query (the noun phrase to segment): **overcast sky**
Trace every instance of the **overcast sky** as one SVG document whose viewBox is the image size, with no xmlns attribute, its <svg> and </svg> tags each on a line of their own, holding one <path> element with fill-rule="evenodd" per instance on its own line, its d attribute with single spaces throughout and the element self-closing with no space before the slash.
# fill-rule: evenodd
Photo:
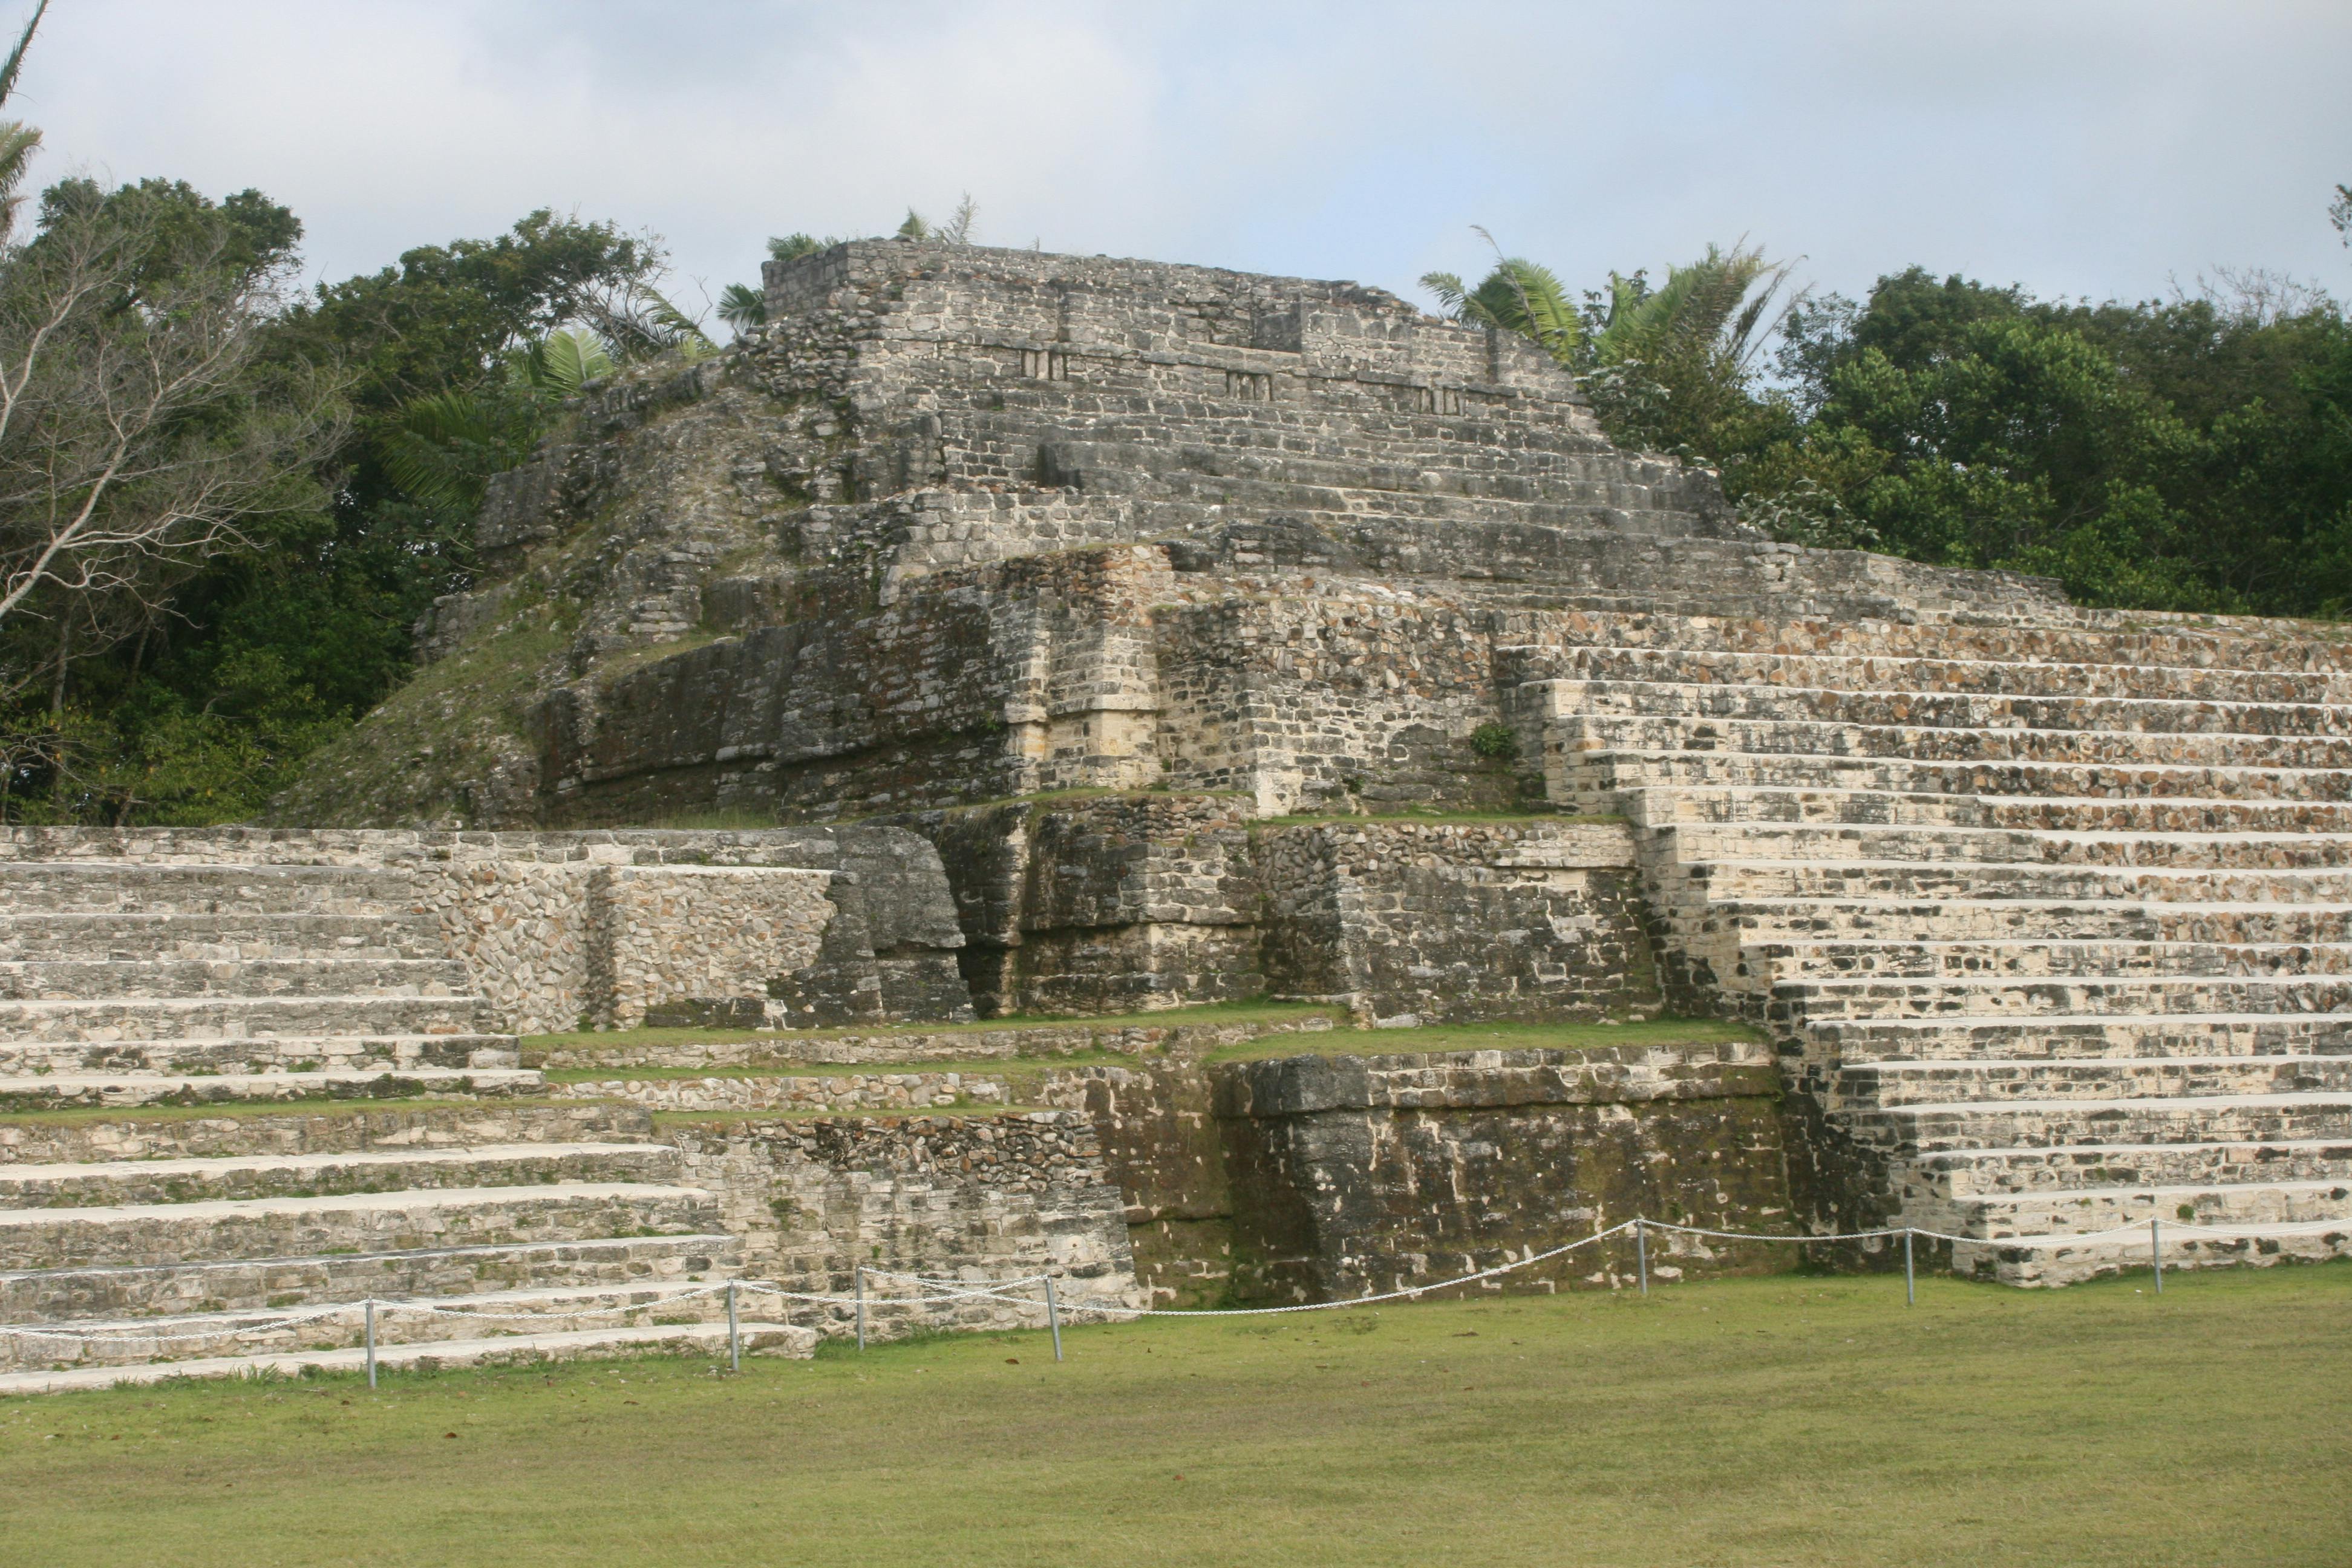
<svg viewBox="0 0 2352 1568">
<path fill-rule="evenodd" d="M 9 110 L 45 130 L 41 182 L 67 172 L 184 177 L 215 195 L 256 185 L 299 213 L 312 274 L 334 279 L 391 263 L 405 247 L 495 232 L 540 205 L 660 233 L 675 253 L 682 304 L 755 276 L 767 235 L 888 233 L 910 204 L 937 217 L 971 192 L 982 241 L 1357 279 L 1408 293 L 1429 268 L 1476 273 L 1486 257 L 1473 224 L 1584 288 L 1613 268 L 1663 267 L 1744 235 L 1848 293 L 1911 261 L 2054 294 L 2144 298 L 2215 267 L 2278 268 L 2352 295 L 2352 263 L 2324 216 L 2336 182 L 2352 182 L 2352 3 L 2279 0 L 1866 0 L 1613 4 L 1259 0 L 1247 4 L 832 0 L 56 0 Z M 10 26 L 33 0 L 0 0 Z"/>
</svg>

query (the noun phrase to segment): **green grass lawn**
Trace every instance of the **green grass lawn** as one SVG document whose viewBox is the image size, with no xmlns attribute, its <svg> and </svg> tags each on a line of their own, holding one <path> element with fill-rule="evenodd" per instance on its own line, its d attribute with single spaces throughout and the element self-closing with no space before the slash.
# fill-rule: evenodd
<svg viewBox="0 0 2352 1568">
<path fill-rule="evenodd" d="M 0 1472 L 9 1479 L 0 1560 L 31 1564 L 1192 1564 L 2025 1565 L 2324 1565 L 2352 1562 L 2352 1267 L 2172 1276 L 2159 1299 L 2142 1277 L 2046 1294 L 1932 1279 L 1908 1311 L 1896 1278 L 1777 1278 L 1677 1286 L 1651 1297 L 1518 1298 L 1278 1318 L 1161 1321 L 1073 1330 L 1060 1366 L 1041 1333 L 990 1334 L 824 1352 L 815 1363 L 749 1362 L 740 1377 L 684 1358 L 388 1378 L 376 1394 L 349 1376 L 276 1384 L 187 1385 L 0 1402 Z"/>
</svg>

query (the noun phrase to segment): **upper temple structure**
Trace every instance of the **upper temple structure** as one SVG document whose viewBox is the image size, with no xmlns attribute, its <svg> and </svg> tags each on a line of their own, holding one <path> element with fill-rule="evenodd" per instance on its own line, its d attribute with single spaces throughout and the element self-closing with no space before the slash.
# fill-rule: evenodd
<svg viewBox="0 0 2352 1568">
<path fill-rule="evenodd" d="M 333 994 L 351 1006 L 264 1030 L 215 1009 L 198 1032 L 117 998 L 16 1003 L 24 1063 L 170 1076 L 176 1051 L 262 1083 L 294 1061 L 532 1085 L 514 1036 L 671 1022 L 772 1032 L 768 1060 L 887 1060 L 825 1030 L 1003 1027 L 1004 1053 L 1163 1049 L 1137 1016 L 1266 996 L 1401 1030 L 1345 1057 L 1073 1070 L 1040 1090 L 1100 1163 L 1045 1226 L 1118 1289 L 1175 1292 L 1182 1277 L 1297 1299 L 1421 1281 L 1635 1212 L 1779 1233 L 1906 1226 L 1965 1238 L 1937 1256 L 1982 1276 L 2052 1284 L 2145 1261 L 2252 1262 L 2352 1252 L 2352 654 L 2332 626 L 2077 608 L 2049 581 L 1776 543 L 1739 523 L 1710 473 L 1611 446 L 1566 372 L 1520 337 L 1434 319 L 1379 289 L 1187 267 L 908 241 L 856 241 L 766 267 L 767 325 L 722 355 L 593 387 L 530 464 L 495 480 L 478 525 L 483 581 L 419 627 L 423 669 L 278 806 L 282 829 L 159 837 L 16 833 L 8 940 L 36 961 L 82 862 L 220 906 L 206 864 L 320 912 L 394 922 Z M 877 1236 L 873 1171 L 934 1170 L 929 1154 L 798 1133 L 676 1141 L 699 1197 L 654 1194 L 711 1270 L 803 1257 L 803 1280 L 843 1278 L 741 1173 L 748 1146 L 792 1171 L 801 1215 L 841 1212 L 856 1250 Z M 1411 1026 L 1664 1016 L 1746 1023 L 1675 1047 L 1423 1052 Z M 368 1012 L 394 959 L 436 964 L 431 1028 Z M 1678 1243 L 1683 1266 L 1748 1267 L 1756 1254 Z M 614 1110 L 570 1121 L 623 1145 Z"/>
</svg>

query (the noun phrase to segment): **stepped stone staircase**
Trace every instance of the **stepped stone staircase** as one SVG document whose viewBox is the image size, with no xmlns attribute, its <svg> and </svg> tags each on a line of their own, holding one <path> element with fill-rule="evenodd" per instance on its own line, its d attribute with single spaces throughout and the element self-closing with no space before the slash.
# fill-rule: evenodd
<svg viewBox="0 0 2352 1568">
<path fill-rule="evenodd" d="M 440 1298 L 438 1310 L 380 1307 L 375 1333 L 383 1365 L 572 1355 L 667 1342 L 724 1347 L 724 1301 L 707 1286 L 736 1273 L 738 1249 L 710 1194 L 681 1181 L 677 1151 L 654 1142 L 650 1117 L 632 1108 L 536 1104 L 542 1075 L 519 1068 L 515 1039 L 478 1028 L 479 1000 L 405 872 L 349 866 L 0 864 L 0 1393 L 363 1362 L 367 1299 Z M 813 1331 L 766 1321 L 744 1325 L 746 1348 L 807 1354 Z"/>
<path fill-rule="evenodd" d="M 1854 1194 L 1844 1213 L 1982 1239 L 1954 1247 L 1956 1268 L 2018 1283 L 2056 1283 L 2147 1261 L 2154 1217 L 2168 1264 L 2328 1258 L 2352 1251 L 2352 648 L 2265 629 L 2160 616 L 2137 631 L 2086 614 L 2077 626 L 1625 619 L 1589 645 L 1524 647 L 1555 795 L 1631 816 L 1643 843 L 1655 921 L 1683 1000 L 1756 1017 L 1775 1034 L 1791 1085 L 1809 1092 L 1857 1171 L 1885 1170 L 1887 1188 Z M 2142 1232 L 2059 1247 L 2001 1247 L 2000 1237 L 2106 1231 L 2125 1225 Z"/>
</svg>

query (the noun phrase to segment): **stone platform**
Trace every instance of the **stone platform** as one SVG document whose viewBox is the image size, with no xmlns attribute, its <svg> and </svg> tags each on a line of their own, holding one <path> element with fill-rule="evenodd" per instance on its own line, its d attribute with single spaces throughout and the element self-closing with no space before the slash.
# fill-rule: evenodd
<svg viewBox="0 0 2352 1568">
<path fill-rule="evenodd" d="M 1609 446 L 1569 374 L 1520 338 L 1440 321 L 1360 285 L 968 247 L 859 240 L 768 269 L 768 327 L 720 358 L 595 387 L 532 463 L 497 480 L 480 522 L 488 580 L 420 628 L 429 668 L 282 805 L 287 821 L 582 828 L 697 814 L 904 829 L 935 850 L 949 890 L 958 977 L 978 1012 L 1114 1013 L 1270 993 L 1328 1002 L 1366 1021 L 1721 1013 L 1769 1029 L 1781 1076 L 1795 1216 L 1817 1231 L 1907 1222 L 1966 1236 L 1953 1264 L 2018 1283 L 2058 1282 L 2132 1264 L 2122 1252 L 2002 1247 L 2003 1239 L 2152 1216 L 2233 1226 L 2235 1239 L 2178 1237 L 2178 1262 L 2260 1261 L 2352 1252 L 2352 1081 L 2341 1024 L 2352 997 L 2352 655 L 2336 626 L 2084 610 L 2047 581 L 1774 543 L 1740 525 L 1708 473 Z M 510 708 L 456 712 L 444 692 L 517 658 L 532 660 Z"/>
</svg>

